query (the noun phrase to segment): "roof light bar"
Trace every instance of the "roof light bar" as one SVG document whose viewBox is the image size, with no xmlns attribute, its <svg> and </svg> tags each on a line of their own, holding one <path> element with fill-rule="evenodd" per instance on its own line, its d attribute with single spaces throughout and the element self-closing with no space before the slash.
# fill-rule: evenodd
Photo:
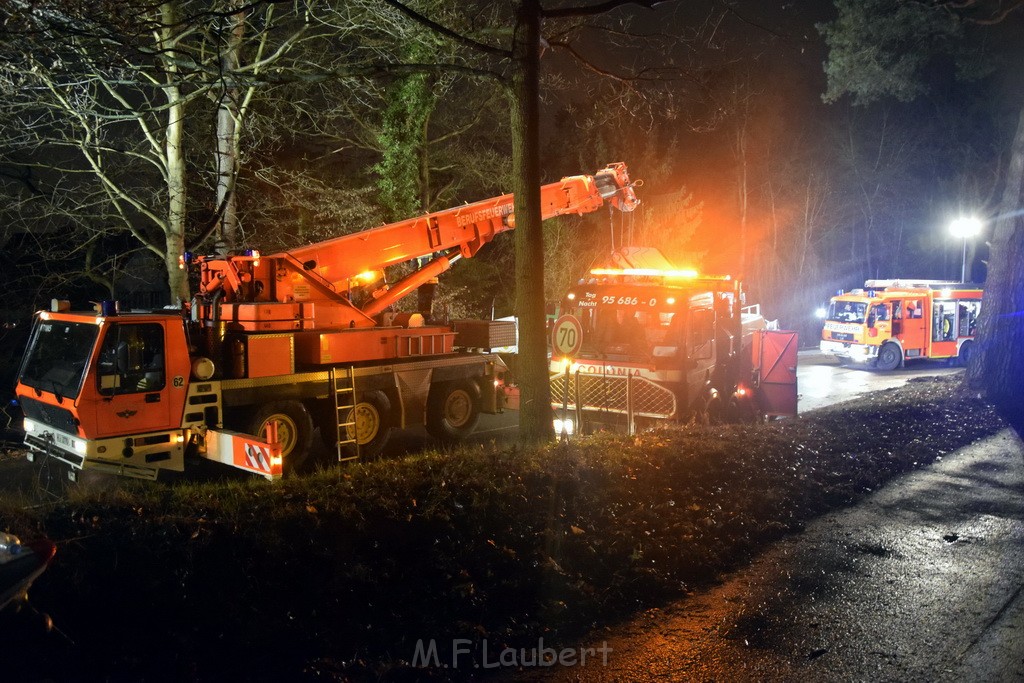
<svg viewBox="0 0 1024 683">
<path fill-rule="evenodd" d="M 698 277 L 698 272 L 692 269 L 674 270 L 667 270 L 647 268 L 597 268 L 590 271 L 592 275 L 616 276 L 623 275 L 675 278 L 683 278 L 690 279 Z"/>
<path fill-rule="evenodd" d="M 734 278 L 730 275 L 704 275 L 693 269 L 665 269 L 643 268 L 595 268 L 590 271 L 591 275 L 600 276 L 620 276 L 625 275 L 649 277 L 659 277 L 669 279 L 692 279 L 730 281 Z"/>
</svg>

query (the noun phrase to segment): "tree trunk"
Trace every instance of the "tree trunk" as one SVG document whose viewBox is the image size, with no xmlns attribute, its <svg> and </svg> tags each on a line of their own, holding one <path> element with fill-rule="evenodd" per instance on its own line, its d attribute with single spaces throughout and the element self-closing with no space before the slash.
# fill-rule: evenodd
<svg viewBox="0 0 1024 683">
<path fill-rule="evenodd" d="M 227 36 L 227 43 L 221 56 L 222 85 L 218 104 L 216 137 L 217 203 L 218 212 L 217 250 L 224 253 L 238 248 L 238 217 L 235 191 L 239 160 L 238 122 L 240 115 L 240 90 L 234 82 L 235 74 L 239 65 L 239 52 L 245 26 L 245 16 L 243 12 L 236 12 L 226 19 L 231 23 Z"/>
<path fill-rule="evenodd" d="M 186 273 L 181 262 L 184 252 L 187 192 L 185 156 L 183 146 L 185 115 L 185 108 L 177 82 L 177 67 L 173 38 L 177 18 L 174 3 L 165 3 L 161 6 L 162 22 L 162 48 L 165 54 L 164 65 L 167 72 L 167 84 L 162 88 L 168 102 L 166 135 L 165 139 L 167 202 L 167 219 L 164 227 L 166 248 L 164 254 L 165 267 L 168 275 L 168 285 L 171 305 L 186 301 L 190 298 Z"/>
<path fill-rule="evenodd" d="M 1024 192 L 1024 108 L 1022 106 L 1012 147 L 999 214 L 995 220 L 988 274 L 975 354 L 969 365 L 967 381 L 971 389 L 982 390 L 1001 414 L 1019 434 L 1024 434 L 1024 401 L 1021 396 L 1021 379 L 1024 375 L 1024 313 L 1024 221 L 1020 215 L 1022 196 Z"/>
<path fill-rule="evenodd" d="M 510 93 L 514 206 L 516 226 L 514 231 L 515 251 L 516 308 L 519 324 L 518 379 L 521 391 L 520 422 L 520 439 L 528 443 L 553 439 L 546 346 L 547 342 L 544 307 L 544 250 L 540 206 L 539 124 L 539 80 L 540 8 L 538 0 L 522 0 L 518 6 L 513 52 L 512 81 Z"/>
</svg>

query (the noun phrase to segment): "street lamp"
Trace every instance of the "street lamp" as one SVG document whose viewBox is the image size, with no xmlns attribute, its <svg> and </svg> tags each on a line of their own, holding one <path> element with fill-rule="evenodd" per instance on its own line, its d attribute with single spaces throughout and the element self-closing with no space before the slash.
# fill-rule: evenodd
<svg viewBox="0 0 1024 683">
<path fill-rule="evenodd" d="M 963 243 L 962 254 L 962 259 L 961 282 L 966 282 L 966 248 L 968 239 L 975 237 L 980 233 L 982 225 L 980 219 L 973 217 L 961 217 L 952 221 L 950 225 L 950 232 L 956 238 L 961 238 Z"/>
</svg>

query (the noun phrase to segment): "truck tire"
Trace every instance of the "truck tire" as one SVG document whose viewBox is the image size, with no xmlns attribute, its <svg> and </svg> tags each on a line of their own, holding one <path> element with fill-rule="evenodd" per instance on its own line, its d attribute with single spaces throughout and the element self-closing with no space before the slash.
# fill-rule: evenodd
<svg viewBox="0 0 1024 683">
<path fill-rule="evenodd" d="M 434 385 L 431 389 L 428 397 L 426 415 L 426 430 L 435 438 L 447 444 L 464 440 L 473 432 L 479 420 L 480 410 L 480 390 L 476 383 L 470 380 L 455 380 Z"/>
<path fill-rule="evenodd" d="M 358 457 L 363 460 L 371 460 L 379 457 L 390 438 L 392 430 L 391 402 L 383 392 L 372 391 L 360 395 L 354 409 L 349 409 L 342 417 L 343 422 L 355 424 L 345 428 L 347 439 L 357 439 L 358 444 L 345 444 L 344 451 L 350 457 Z M 336 426 L 332 424 L 321 424 L 321 432 L 330 449 L 336 448 Z"/>
<path fill-rule="evenodd" d="M 287 400 L 267 403 L 260 406 L 250 418 L 245 432 L 262 437 L 265 433 L 268 422 L 277 421 L 278 438 L 281 443 L 282 469 L 284 477 L 294 476 L 300 472 L 309 458 L 313 425 L 308 410 L 300 401 Z"/>
<path fill-rule="evenodd" d="M 966 341 L 961 344 L 957 358 L 957 364 L 961 367 L 967 367 L 971 356 L 973 352 L 973 341 Z"/>
<path fill-rule="evenodd" d="M 876 363 L 877 368 L 884 371 L 889 371 L 897 369 L 902 364 L 902 352 L 897 344 L 890 342 L 886 342 L 881 346 Z"/>
<path fill-rule="evenodd" d="M 763 422 L 763 416 L 759 413 L 758 408 L 754 400 L 749 393 L 743 398 L 734 397 L 729 401 L 728 410 L 729 421 L 734 423 L 745 424 L 753 424 Z"/>
<path fill-rule="evenodd" d="M 728 416 L 728 406 L 717 393 L 708 400 L 706 408 L 707 414 L 707 424 L 716 425 L 725 423 L 729 421 Z"/>
</svg>

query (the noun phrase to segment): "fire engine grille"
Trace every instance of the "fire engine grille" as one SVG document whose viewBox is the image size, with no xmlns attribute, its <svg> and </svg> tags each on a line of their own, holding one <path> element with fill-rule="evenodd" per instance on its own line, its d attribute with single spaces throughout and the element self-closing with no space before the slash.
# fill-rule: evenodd
<svg viewBox="0 0 1024 683">
<path fill-rule="evenodd" d="M 624 414 L 628 413 L 627 398 L 627 378 L 579 374 L 569 376 L 568 408 L 576 409 L 576 385 L 579 380 L 579 397 L 583 410 L 599 410 Z M 633 377 L 631 383 L 632 410 L 634 415 L 659 418 L 668 418 L 676 413 L 676 397 L 670 390 L 646 379 Z M 552 403 L 561 407 L 565 398 L 566 375 L 558 374 L 551 377 Z"/>
<path fill-rule="evenodd" d="M 53 427 L 65 432 L 73 434 L 77 434 L 77 426 L 73 414 L 67 409 L 38 401 L 29 397 L 21 397 L 19 402 L 26 417 Z"/>
</svg>

